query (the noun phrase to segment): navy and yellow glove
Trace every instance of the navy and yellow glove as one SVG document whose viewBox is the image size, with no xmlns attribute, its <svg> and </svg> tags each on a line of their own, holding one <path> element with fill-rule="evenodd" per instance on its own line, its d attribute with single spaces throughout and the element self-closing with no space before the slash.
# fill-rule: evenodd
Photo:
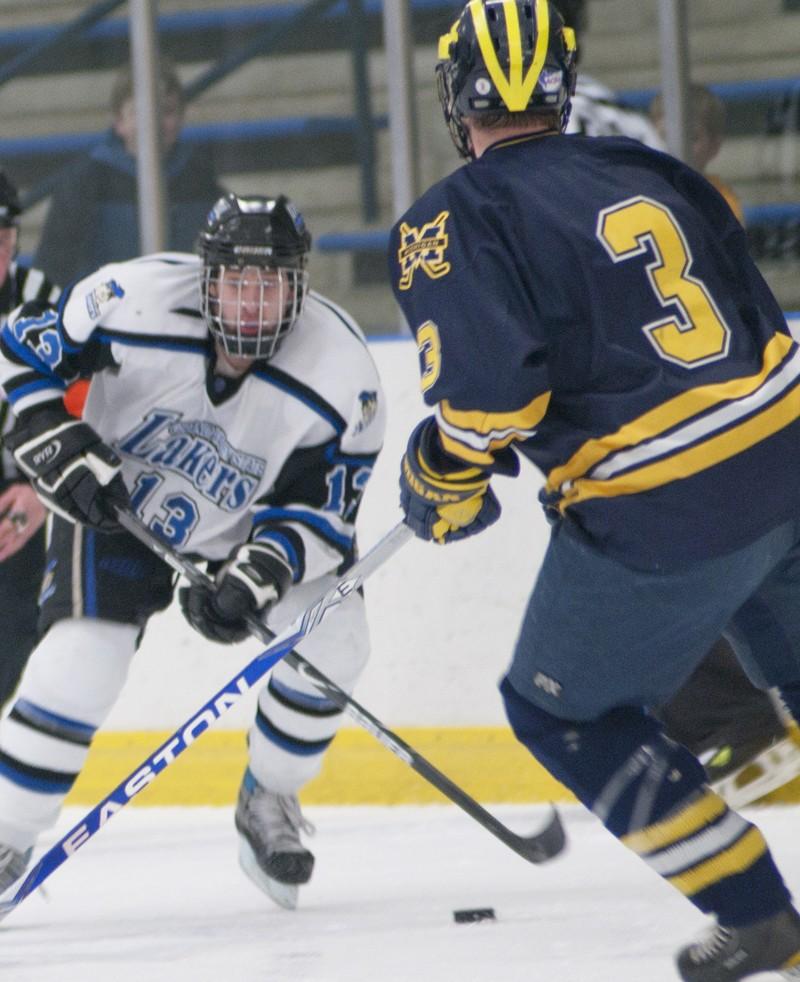
<svg viewBox="0 0 800 982">
<path fill-rule="evenodd" d="M 418 537 L 442 544 L 462 539 L 482 531 L 499 519 L 500 505 L 490 486 L 491 471 L 467 465 L 450 456 L 441 448 L 435 419 L 430 417 L 418 425 L 412 433 L 401 465 L 400 486 L 400 502 L 407 524 Z M 505 450 L 502 472 L 514 477 L 519 469 L 518 459 L 513 451 Z"/>
</svg>

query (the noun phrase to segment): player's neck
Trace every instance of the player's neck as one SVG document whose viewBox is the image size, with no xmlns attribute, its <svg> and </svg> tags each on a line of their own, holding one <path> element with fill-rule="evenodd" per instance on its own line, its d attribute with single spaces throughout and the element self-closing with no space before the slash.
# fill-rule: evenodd
<svg viewBox="0 0 800 982">
<path fill-rule="evenodd" d="M 215 345 L 216 353 L 215 373 L 226 377 L 235 379 L 243 376 L 249 370 L 253 363 L 254 358 L 230 355 L 226 352 L 218 344 Z"/>
<path fill-rule="evenodd" d="M 531 123 L 515 126 L 496 127 L 485 129 L 469 126 L 470 141 L 475 159 L 479 158 L 490 146 L 511 138 L 540 133 L 554 132 L 552 126 L 548 123 L 541 124 Z"/>
</svg>

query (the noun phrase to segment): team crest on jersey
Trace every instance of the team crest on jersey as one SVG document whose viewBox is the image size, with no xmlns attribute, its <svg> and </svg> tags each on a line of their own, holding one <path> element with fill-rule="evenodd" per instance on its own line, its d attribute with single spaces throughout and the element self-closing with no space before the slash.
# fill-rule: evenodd
<svg viewBox="0 0 800 982">
<path fill-rule="evenodd" d="M 378 405 L 378 395 L 376 390 L 365 391 L 359 392 L 359 400 L 361 408 L 362 417 L 355 427 L 354 434 L 357 435 L 367 428 L 374 419 L 377 413 Z"/>
<path fill-rule="evenodd" d="M 95 320 L 99 318 L 102 312 L 103 305 L 113 298 L 120 298 L 124 296 L 124 291 L 120 285 L 113 279 L 110 280 L 95 287 L 86 297 L 86 304 L 87 310 L 91 319 Z"/>
<path fill-rule="evenodd" d="M 439 279 L 451 271 L 451 263 L 444 259 L 449 239 L 446 229 L 446 223 L 449 217 L 449 211 L 442 211 L 435 219 L 418 229 L 403 222 L 400 226 L 400 246 L 398 252 L 398 260 L 401 270 L 401 275 L 398 286 L 403 291 L 411 287 L 415 272 L 420 269 L 432 279 Z"/>
<path fill-rule="evenodd" d="M 169 470 L 180 475 L 205 498 L 224 511 L 233 512 L 240 510 L 250 502 L 266 470 L 265 460 L 233 447 L 221 427 L 209 421 L 201 420 L 184 420 L 176 411 L 155 409 L 146 415 L 137 426 L 122 437 L 116 444 L 119 451 L 152 467 Z"/>
</svg>

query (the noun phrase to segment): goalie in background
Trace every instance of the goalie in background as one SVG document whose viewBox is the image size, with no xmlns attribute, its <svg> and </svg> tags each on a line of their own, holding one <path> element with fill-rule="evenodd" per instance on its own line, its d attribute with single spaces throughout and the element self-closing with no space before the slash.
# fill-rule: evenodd
<svg viewBox="0 0 800 982">
<path fill-rule="evenodd" d="M 724 632 L 764 688 L 777 687 L 796 719 L 800 716 L 800 348 L 788 332 L 784 314 L 750 258 L 745 231 L 704 176 L 672 157 L 627 138 L 565 135 L 576 77 L 574 32 L 548 0 L 471 0 L 438 46 L 437 83 L 443 113 L 457 150 L 468 161 L 421 196 L 393 227 L 389 246 L 390 274 L 396 297 L 417 338 L 423 396 L 434 412 L 412 431 L 400 469 L 401 508 L 418 537 L 445 544 L 479 533 L 499 518 L 500 506 L 491 486 L 495 474 L 515 476 L 524 457 L 546 477 L 539 499 L 552 525 L 551 540 L 526 606 L 510 666 L 500 685 L 507 717 L 518 740 L 623 843 L 716 924 L 707 938 L 679 950 L 676 967 L 684 982 L 733 982 L 766 971 L 800 972 L 800 917 L 762 833 L 709 787 L 703 766 L 689 750 L 669 738 L 648 707 L 666 704 Z"/>
<path fill-rule="evenodd" d="M 116 508 L 127 507 L 178 551 L 206 560 L 216 588 L 190 586 L 179 593 L 188 622 L 208 639 L 227 645 L 247 639 L 247 616 L 267 617 L 270 628 L 279 632 L 353 563 L 356 554 L 355 519 L 385 430 L 385 398 L 361 329 L 344 310 L 308 288 L 307 256 L 312 242 L 302 216 L 288 198 L 226 195 L 216 202 L 198 238 L 198 254 L 165 253 L 105 266 L 74 286 L 62 308 L 26 303 L 12 314 L 0 337 L 0 377 L 18 421 L 7 439 L 18 463 L 54 512 L 41 617 L 42 639 L 31 657 L 15 700 L 0 727 L 0 891 L 24 872 L 38 835 L 56 822 L 65 796 L 81 771 L 94 733 L 102 724 L 120 691 L 148 618 L 171 603 L 175 583 L 170 567 L 117 525 Z M 339 709 L 282 661 L 260 691 L 235 815 L 242 867 L 275 902 L 291 909 L 312 873 L 314 858 L 300 837 L 307 830 L 297 793 L 317 772 L 343 716 Z M 309 661 L 351 693 L 368 657 L 369 643 L 363 596 L 355 592 L 297 648 Z M 60 398 L 65 384 L 84 372 L 93 376 L 82 423 L 67 416 Z"/>
</svg>

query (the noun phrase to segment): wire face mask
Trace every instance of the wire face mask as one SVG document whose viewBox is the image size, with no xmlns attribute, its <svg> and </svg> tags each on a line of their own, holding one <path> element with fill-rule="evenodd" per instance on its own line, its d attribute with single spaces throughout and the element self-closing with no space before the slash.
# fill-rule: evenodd
<svg viewBox="0 0 800 982">
<path fill-rule="evenodd" d="M 274 355 L 301 315 L 308 291 L 307 257 L 311 247 L 311 238 L 301 214 L 287 197 L 239 196 L 229 192 L 214 204 L 198 237 L 197 250 L 203 264 L 200 282 L 200 307 L 211 336 L 227 355 L 252 359 L 268 359 Z"/>
<path fill-rule="evenodd" d="M 227 354 L 259 359 L 271 357 L 294 326 L 302 311 L 307 291 L 308 273 L 303 269 L 257 266 L 205 266 L 201 295 L 201 309 L 211 332 Z"/>
</svg>

